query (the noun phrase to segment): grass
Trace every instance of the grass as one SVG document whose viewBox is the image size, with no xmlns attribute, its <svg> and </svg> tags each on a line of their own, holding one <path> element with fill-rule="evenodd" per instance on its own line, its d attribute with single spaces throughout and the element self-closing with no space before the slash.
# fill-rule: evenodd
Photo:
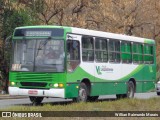
<svg viewBox="0 0 160 120">
<path fill-rule="evenodd" d="M 66 104 L 67 103 L 55 104 L 53 103 L 49 104 L 45 104 L 38 106 L 28 106 L 24 105 L 20 106 L 14 106 L 9 108 L 1 109 L 1 111 L 32 111 L 30 112 L 37 111 L 160 111 L 160 98 L 141 99 L 137 99 L 136 98 L 132 99 L 124 99 L 108 101 L 89 102 L 85 103 L 81 102 L 82 103 L 74 103 L 70 102 Z M 79 117 L 66 118 L 62 117 L 55 117 L 54 119 L 70 120 L 71 119 L 77 120 L 84 119 L 93 119 L 97 120 L 102 119 L 102 120 L 107 118 L 99 117 L 96 118 L 90 117 L 83 118 Z M 128 117 L 118 117 L 120 118 L 112 117 L 108 118 L 110 119 L 117 120 L 128 119 Z M 159 118 L 147 117 L 149 118 L 145 118 L 145 120 L 154 120 Z M 132 120 L 136 120 L 137 118 L 135 117 L 134 117 L 130 119 Z M 42 118 L 33 118 L 36 120 L 40 120 Z M 143 117 L 139 117 L 138 119 L 140 119 Z M 47 119 L 51 119 L 49 118 L 44 118 Z M 25 119 L 27 119 L 26 117 Z"/>
<path fill-rule="evenodd" d="M 82 103 L 74 103 L 70 102 L 66 104 L 61 103 L 57 104 L 52 103 L 50 104 L 44 104 L 40 106 L 20 106 L 15 106 L 8 108 L 2 109 L 4 110 L 13 111 L 17 110 L 18 111 L 53 111 L 160 111 L 160 98 L 141 99 L 139 99 L 133 98 L 135 99 L 124 99 L 108 101 L 89 102 L 85 103 L 81 102 Z"/>
</svg>

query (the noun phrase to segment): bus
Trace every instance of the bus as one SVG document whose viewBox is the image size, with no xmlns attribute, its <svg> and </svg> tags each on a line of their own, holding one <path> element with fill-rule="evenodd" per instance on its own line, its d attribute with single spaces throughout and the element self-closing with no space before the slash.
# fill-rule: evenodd
<svg viewBox="0 0 160 120">
<path fill-rule="evenodd" d="M 112 33 L 65 26 L 29 26 L 17 27 L 14 32 L 12 38 L 13 45 L 9 77 L 9 95 L 17 95 L 28 96 L 32 103 L 40 104 L 44 97 L 71 99 L 78 102 L 81 101 L 85 102 L 88 101 L 96 101 L 100 95 L 116 95 L 117 98 L 133 98 L 135 93 L 140 93 L 152 91 L 155 89 L 156 75 L 156 53 L 155 40 L 143 38 Z"/>
</svg>

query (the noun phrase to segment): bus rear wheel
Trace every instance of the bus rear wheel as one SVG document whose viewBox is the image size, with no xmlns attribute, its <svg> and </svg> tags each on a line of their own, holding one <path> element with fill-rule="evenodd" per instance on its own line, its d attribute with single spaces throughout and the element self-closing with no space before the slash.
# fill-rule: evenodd
<svg viewBox="0 0 160 120">
<path fill-rule="evenodd" d="M 135 86 L 133 82 L 131 81 L 128 82 L 127 95 L 126 93 L 127 98 L 133 98 L 134 96 L 135 90 Z"/>
<path fill-rule="evenodd" d="M 125 94 L 118 94 L 116 95 L 117 99 L 126 98 L 133 98 L 134 96 L 135 90 L 135 86 L 133 82 L 131 81 L 129 81 L 127 87 L 127 93 Z"/>
<path fill-rule="evenodd" d="M 85 83 L 81 82 L 83 83 L 80 83 L 78 94 L 78 97 L 73 99 L 74 102 L 87 102 L 88 98 L 88 89 Z"/>
<path fill-rule="evenodd" d="M 29 96 L 30 100 L 31 101 L 33 105 L 38 105 L 42 102 L 44 97 L 41 97 Z"/>
</svg>

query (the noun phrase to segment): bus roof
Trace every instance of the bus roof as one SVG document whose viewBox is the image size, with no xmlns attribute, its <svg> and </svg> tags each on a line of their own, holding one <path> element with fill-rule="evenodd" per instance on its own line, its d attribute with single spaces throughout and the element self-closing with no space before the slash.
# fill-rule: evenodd
<svg viewBox="0 0 160 120">
<path fill-rule="evenodd" d="M 67 29 L 71 29 L 71 33 L 83 35 L 85 35 L 99 37 L 109 38 L 116 39 L 124 40 L 129 41 L 139 42 L 144 43 L 155 44 L 155 41 L 151 39 L 143 38 L 139 37 L 131 36 L 120 34 L 113 33 L 100 31 L 94 30 L 92 30 L 80 28 L 75 27 L 61 26 L 45 25 L 39 25 L 35 26 L 28 26 L 18 27 L 15 29 L 20 29 L 35 28 L 60 28 Z"/>
</svg>

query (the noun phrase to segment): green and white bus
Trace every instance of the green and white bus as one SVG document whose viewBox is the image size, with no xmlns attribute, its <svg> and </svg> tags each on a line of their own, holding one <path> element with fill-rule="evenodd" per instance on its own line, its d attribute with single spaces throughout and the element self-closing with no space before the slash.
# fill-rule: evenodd
<svg viewBox="0 0 160 120">
<path fill-rule="evenodd" d="M 155 42 L 154 40 L 130 36 L 105 32 L 84 29 L 72 27 L 58 26 L 28 26 L 24 27 L 19 27 L 15 29 L 12 39 L 13 45 L 11 65 L 9 76 L 9 91 L 10 95 L 20 95 L 29 96 L 32 103 L 41 103 L 44 97 L 53 97 L 72 99 L 76 101 L 94 101 L 101 95 L 108 95 L 115 94 L 119 98 L 130 98 L 134 97 L 134 93 L 146 92 L 155 89 L 156 75 L 156 53 Z"/>
</svg>

